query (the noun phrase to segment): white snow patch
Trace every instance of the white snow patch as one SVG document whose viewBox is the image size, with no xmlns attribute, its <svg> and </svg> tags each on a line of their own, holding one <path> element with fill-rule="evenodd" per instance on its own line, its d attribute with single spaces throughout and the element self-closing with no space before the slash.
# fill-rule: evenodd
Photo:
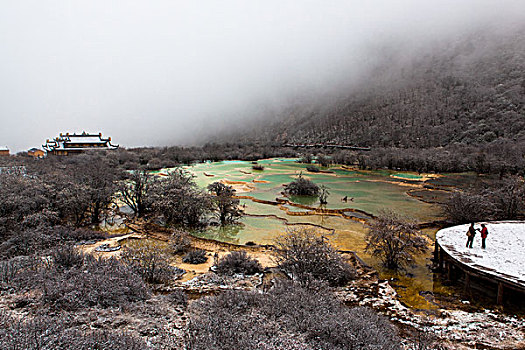
<svg viewBox="0 0 525 350">
<path fill-rule="evenodd" d="M 469 225 L 462 225 L 446 228 L 437 232 L 436 239 L 440 245 L 450 256 L 471 267 L 482 270 L 487 273 L 513 281 L 525 286 L 525 237 L 525 222 L 521 221 L 505 221 L 503 222 L 487 222 L 485 223 L 489 233 L 486 241 L 486 249 L 481 249 L 481 235 L 478 231 L 474 239 L 473 248 L 466 248 L 467 235 L 466 235 Z M 475 228 L 481 228 L 480 223 L 476 223 Z"/>
</svg>

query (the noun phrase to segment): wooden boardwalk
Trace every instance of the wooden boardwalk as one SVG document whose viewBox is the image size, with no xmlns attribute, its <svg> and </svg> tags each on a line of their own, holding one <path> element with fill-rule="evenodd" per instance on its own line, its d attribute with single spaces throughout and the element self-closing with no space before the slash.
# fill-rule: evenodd
<svg viewBox="0 0 525 350">
<path fill-rule="evenodd" d="M 496 291 L 496 304 L 504 304 L 506 291 L 513 291 L 525 296 L 525 273 L 523 267 L 525 263 L 525 251 L 523 251 L 523 242 L 525 242 L 525 222 L 491 222 L 486 224 L 489 229 L 486 250 L 479 247 L 481 239 L 478 234 L 475 238 L 473 248 L 465 248 L 467 225 L 455 226 L 438 231 L 435 244 L 434 259 L 437 269 L 445 274 L 448 280 L 453 281 L 462 280 L 466 291 L 470 291 L 472 281 L 475 280 L 486 287 L 494 287 Z"/>
<path fill-rule="evenodd" d="M 359 151 L 369 151 L 372 149 L 369 147 L 365 147 L 353 146 L 338 144 L 324 144 L 320 143 L 304 144 L 286 143 L 288 144 L 283 144 L 283 147 L 298 148 L 303 148 L 307 149 L 312 148 L 326 148 L 341 149 L 345 149 Z"/>
</svg>

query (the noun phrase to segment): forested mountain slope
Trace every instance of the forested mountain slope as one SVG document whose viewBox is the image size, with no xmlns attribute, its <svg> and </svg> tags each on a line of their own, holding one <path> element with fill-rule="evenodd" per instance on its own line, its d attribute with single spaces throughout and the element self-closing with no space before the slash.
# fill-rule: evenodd
<svg viewBox="0 0 525 350">
<path fill-rule="evenodd" d="M 326 143 L 378 147 L 426 148 L 460 144 L 468 145 L 507 141 L 525 141 L 525 28 L 508 34 L 478 33 L 452 43 L 447 43 L 408 59 L 401 52 L 392 54 L 392 59 L 377 67 L 367 81 L 362 83 L 362 87 L 355 87 L 348 93 L 342 90 L 339 97 L 313 103 L 295 103 L 280 110 L 272 125 L 258 126 L 240 138 L 263 141 L 268 140 L 292 143 Z"/>
</svg>

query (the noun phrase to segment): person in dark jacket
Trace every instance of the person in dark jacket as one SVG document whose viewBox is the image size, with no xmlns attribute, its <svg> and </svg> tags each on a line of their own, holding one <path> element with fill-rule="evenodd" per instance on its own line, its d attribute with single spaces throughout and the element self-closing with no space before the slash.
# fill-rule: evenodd
<svg viewBox="0 0 525 350">
<path fill-rule="evenodd" d="M 482 227 L 480 232 L 481 234 L 482 243 L 481 248 L 484 249 L 486 248 L 486 244 L 485 244 L 487 236 L 488 236 L 488 230 L 485 224 L 481 224 L 481 228 Z"/>
<path fill-rule="evenodd" d="M 468 238 L 467 240 L 466 247 L 471 248 L 472 248 L 474 238 L 476 234 L 476 231 L 474 227 L 474 223 L 471 223 L 471 224 L 466 234 Z"/>
</svg>

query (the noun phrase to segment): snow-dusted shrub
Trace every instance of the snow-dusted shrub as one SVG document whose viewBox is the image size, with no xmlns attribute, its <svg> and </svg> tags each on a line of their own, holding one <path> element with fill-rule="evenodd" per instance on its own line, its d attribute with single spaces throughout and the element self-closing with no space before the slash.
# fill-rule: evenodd
<svg viewBox="0 0 525 350">
<path fill-rule="evenodd" d="M 39 262 L 35 257 L 19 256 L 21 257 L 16 257 L 6 260 L 0 261 L 0 283 L 10 283 L 14 279 L 15 279 L 20 272 L 28 269 L 32 269 L 37 266 L 38 266 Z"/>
<path fill-rule="evenodd" d="M 86 229 L 78 229 L 62 226 L 55 226 L 53 227 L 43 227 L 29 228 L 12 235 L 0 244 L 0 257 L 9 258 L 17 256 L 25 256 L 37 253 L 46 253 L 57 246 L 71 244 L 81 241 L 92 240 L 97 240 L 105 237 L 104 233 Z"/>
<path fill-rule="evenodd" d="M 186 232 L 177 230 L 175 231 L 174 231 L 169 241 L 170 248 L 174 254 L 182 253 L 187 251 L 191 246 L 191 241 Z"/>
<path fill-rule="evenodd" d="M 253 292 L 237 291 L 229 291 L 213 297 L 208 297 L 194 303 L 190 308 L 191 316 L 187 334 L 187 348 L 192 350 L 209 349 L 324 349 L 328 350 L 351 349 L 400 349 L 400 344 L 395 329 L 385 318 L 366 308 L 349 309 L 335 298 L 328 289 L 317 283 L 317 288 L 305 289 L 293 283 L 276 284 L 271 291 L 262 294 Z"/>
<path fill-rule="evenodd" d="M 302 283 L 308 283 L 312 280 L 320 280 L 325 281 L 332 286 L 342 286 L 355 277 L 355 271 L 331 245 L 322 237 L 318 235 L 316 231 L 305 229 L 298 230 L 293 230 L 277 238 L 275 242 L 276 249 L 274 253 L 275 259 L 280 269 L 292 276 L 292 278 Z"/>
<path fill-rule="evenodd" d="M 64 246 L 62 247 L 58 247 L 53 250 L 51 254 L 56 267 L 59 268 L 67 269 L 78 266 L 82 265 L 84 261 L 84 255 L 74 250 L 73 246 Z"/>
<path fill-rule="evenodd" d="M 107 259 L 97 259 L 87 254 L 80 266 L 74 266 L 67 270 L 61 270 L 52 268 L 44 268 L 39 271 L 39 283 L 33 287 L 42 290 L 42 302 L 60 309 L 72 310 L 96 306 L 103 307 L 122 307 L 131 302 L 148 299 L 149 295 L 148 289 L 140 277 L 132 271 L 130 267 L 113 258 Z"/>
<path fill-rule="evenodd" d="M 188 299 L 185 292 L 181 289 L 177 289 L 167 295 L 168 300 L 172 303 L 176 305 L 180 305 L 186 307 L 188 303 Z"/>
<path fill-rule="evenodd" d="M 175 267 L 169 265 L 169 258 L 168 249 L 164 249 L 161 247 L 145 242 L 136 242 L 125 247 L 121 255 L 121 259 L 137 273 L 148 283 L 166 283 L 182 274 L 183 271 Z"/>
<path fill-rule="evenodd" d="M 0 348 L 8 350 L 23 349 L 27 350 L 56 349 L 88 350 L 95 349 L 134 350 L 150 349 L 143 340 L 118 331 L 98 330 L 78 330 L 70 327 L 73 320 L 63 317 L 51 317 L 43 316 L 18 320 L 11 317 L 4 312 L 0 312 Z"/>
<path fill-rule="evenodd" d="M 182 260 L 184 263 L 195 264 L 200 264 L 204 263 L 209 259 L 206 255 L 206 251 L 202 250 L 194 250 L 189 252 L 184 256 Z"/>
<path fill-rule="evenodd" d="M 258 273 L 262 271 L 262 267 L 256 259 L 249 257 L 245 251 L 233 251 L 219 260 L 217 264 L 216 272 L 220 274 L 229 275 L 238 274 L 252 275 Z"/>
</svg>

